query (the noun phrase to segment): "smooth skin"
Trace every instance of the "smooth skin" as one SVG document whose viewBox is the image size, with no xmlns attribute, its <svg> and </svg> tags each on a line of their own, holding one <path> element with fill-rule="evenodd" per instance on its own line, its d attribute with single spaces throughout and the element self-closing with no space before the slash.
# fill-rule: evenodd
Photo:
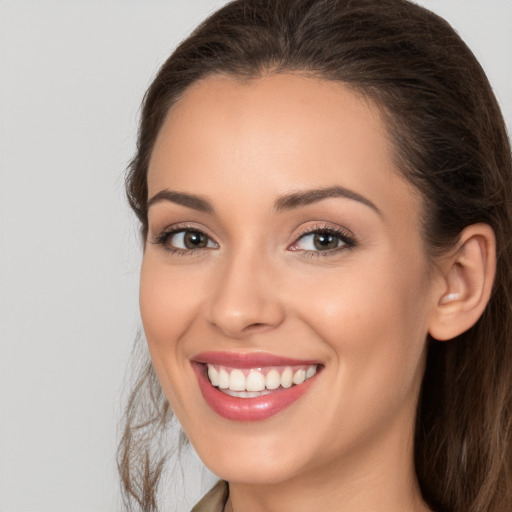
<svg viewBox="0 0 512 512">
<path fill-rule="evenodd" d="M 417 512 L 429 510 L 421 498 L 413 467 L 413 432 L 416 407 L 425 364 L 427 333 L 446 340 L 467 329 L 478 319 L 489 297 L 494 273 L 494 236 L 487 225 L 471 225 L 462 235 L 458 245 L 434 266 L 427 255 L 420 232 L 421 199 L 414 189 L 400 176 L 393 162 L 393 150 L 378 108 L 343 85 L 294 74 L 276 74 L 246 82 L 218 75 L 192 85 L 169 113 L 156 142 L 148 172 L 149 199 L 159 195 L 149 208 L 149 232 L 142 264 L 140 298 L 143 323 L 154 365 L 164 390 L 185 431 L 202 460 L 215 474 L 231 483 L 228 509 L 237 512 L 310 512 L 314 510 L 345 512 Z M 203 400 L 191 362 L 195 355 L 204 351 L 259 352 L 322 362 L 323 368 L 308 392 L 286 409 L 263 421 L 234 422 L 219 416 Z M 290 202 L 290 195 L 338 187 L 335 196 Z"/>
</svg>

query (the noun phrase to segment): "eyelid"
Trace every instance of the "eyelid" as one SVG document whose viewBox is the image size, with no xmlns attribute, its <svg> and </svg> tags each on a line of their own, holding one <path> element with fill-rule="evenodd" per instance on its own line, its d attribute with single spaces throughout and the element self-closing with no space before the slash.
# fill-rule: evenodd
<svg viewBox="0 0 512 512">
<path fill-rule="evenodd" d="M 218 242 L 208 232 L 206 228 L 194 224 L 186 223 L 180 223 L 167 226 L 153 235 L 152 234 L 149 243 L 161 246 L 163 250 L 176 255 L 196 255 L 203 250 L 217 249 L 219 246 Z M 167 247 L 166 243 L 169 239 L 177 234 L 183 232 L 191 232 L 200 233 L 207 237 L 208 241 L 213 243 L 214 247 L 209 246 L 193 249 L 174 247 Z"/>
<path fill-rule="evenodd" d="M 325 223 L 310 225 L 303 228 L 295 235 L 293 243 L 288 246 L 288 250 L 312 255 L 325 256 L 344 250 L 348 250 L 354 248 L 357 244 L 356 238 L 351 231 L 346 228 Z M 295 247 L 299 242 L 301 240 L 309 236 L 322 233 L 337 236 L 342 243 L 339 247 L 323 250 L 314 250 L 297 248 Z"/>
<path fill-rule="evenodd" d="M 181 229 L 170 233 L 166 234 L 166 240 L 172 239 L 173 243 L 173 248 L 181 250 L 188 250 L 195 251 L 193 250 L 212 248 L 216 248 L 219 246 L 205 233 L 200 231 L 194 230 Z M 181 245 L 185 244 L 185 239 L 186 235 L 191 233 L 198 234 L 202 236 L 206 239 L 206 246 L 188 248 L 186 247 L 180 247 L 177 245 L 181 244 Z M 178 244 L 178 240 L 180 241 Z"/>
<path fill-rule="evenodd" d="M 299 252 L 305 255 L 313 256 L 327 256 L 343 250 L 349 250 L 355 247 L 357 244 L 356 238 L 351 231 L 344 227 L 323 222 L 303 227 L 295 234 L 293 242 L 287 246 L 287 251 Z M 179 255 L 197 255 L 205 250 L 219 249 L 219 245 L 213 236 L 209 234 L 209 230 L 194 223 L 180 223 L 170 225 L 159 231 L 153 235 L 148 235 L 149 243 L 161 246 L 167 252 Z M 207 237 L 208 243 L 206 247 L 188 248 L 183 248 L 166 245 L 167 241 L 174 235 L 187 231 L 200 233 Z M 311 236 L 316 234 L 329 234 L 337 237 L 342 243 L 337 247 L 323 250 L 319 249 L 304 249 L 297 246 L 299 242 L 307 236 Z"/>
</svg>

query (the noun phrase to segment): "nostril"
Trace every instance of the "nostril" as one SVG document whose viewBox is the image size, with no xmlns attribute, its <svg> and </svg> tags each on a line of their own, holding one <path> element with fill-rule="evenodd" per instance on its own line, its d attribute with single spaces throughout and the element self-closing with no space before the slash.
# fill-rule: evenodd
<svg viewBox="0 0 512 512">
<path fill-rule="evenodd" d="M 270 326 L 264 323 L 252 323 L 244 328 L 244 331 L 260 331 L 268 328 Z"/>
</svg>

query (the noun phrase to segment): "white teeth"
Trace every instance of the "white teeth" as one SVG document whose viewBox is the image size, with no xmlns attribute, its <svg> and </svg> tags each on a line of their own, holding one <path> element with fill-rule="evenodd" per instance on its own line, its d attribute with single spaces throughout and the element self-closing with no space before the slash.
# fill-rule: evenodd
<svg viewBox="0 0 512 512">
<path fill-rule="evenodd" d="M 293 384 L 297 385 L 302 383 L 305 381 L 306 377 L 306 371 L 303 369 L 298 369 L 293 375 Z"/>
<path fill-rule="evenodd" d="M 219 373 L 219 377 L 218 386 L 221 389 L 228 389 L 229 387 L 229 375 L 227 371 L 223 369 L 220 369 Z"/>
<path fill-rule="evenodd" d="M 238 369 L 235 369 L 231 371 L 229 378 L 229 389 L 233 391 L 245 391 L 245 377 L 242 371 Z"/>
<path fill-rule="evenodd" d="M 276 389 L 281 385 L 281 378 L 278 371 L 276 369 L 272 369 L 267 373 L 266 378 L 266 388 L 271 390 Z"/>
<path fill-rule="evenodd" d="M 216 367 L 212 364 L 207 364 L 207 371 L 208 377 L 212 385 L 231 395 L 246 398 L 250 398 L 266 394 L 272 390 L 280 388 L 288 389 L 294 385 L 299 385 L 317 373 L 318 365 L 311 365 L 307 367 L 300 367 L 294 371 L 292 367 L 270 368 L 265 375 L 260 369 L 231 369 L 224 367 Z"/>
<path fill-rule="evenodd" d="M 261 391 L 265 389 L 266 385 L 266 380 L 261 372 L 252 369 L 246 379 L 245 387 L 247 391 Z"/>
<path fill-rule="evenodd" d="M 293 372 L 291 368 L 287 367 L 283 372 L 281 376 L 281 383 L 282 387 L 286 388 L 290 388 L 292 386 Z"/>
<path fill-rule="evenodd" d="M 219 374 L 215 367 L 211 365 L 208 365 L 208 376 L 212 385 L 214 386 L 218 386 L 219 384 Z"/>
<path fill-rule="evenodd" d="M 310 378 L 311 377 L 316 374 L 317 370 L 317 366 L 315 365 L 310 365 L 307 370 L 306 373 L 306 379 Z"/>
</svg>

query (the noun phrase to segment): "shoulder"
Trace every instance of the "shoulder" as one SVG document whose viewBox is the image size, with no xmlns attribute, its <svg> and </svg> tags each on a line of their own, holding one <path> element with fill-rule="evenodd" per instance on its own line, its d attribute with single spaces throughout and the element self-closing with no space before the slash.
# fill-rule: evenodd
<svg viewBox="0 0 512 512">
<path fill-rule="evenodd" d="M 226 503 L 229 495 L 229 488 L 227 482 L 221 480 L 194 506 L 191 512 L 223 512 Z"/>
</svg>

